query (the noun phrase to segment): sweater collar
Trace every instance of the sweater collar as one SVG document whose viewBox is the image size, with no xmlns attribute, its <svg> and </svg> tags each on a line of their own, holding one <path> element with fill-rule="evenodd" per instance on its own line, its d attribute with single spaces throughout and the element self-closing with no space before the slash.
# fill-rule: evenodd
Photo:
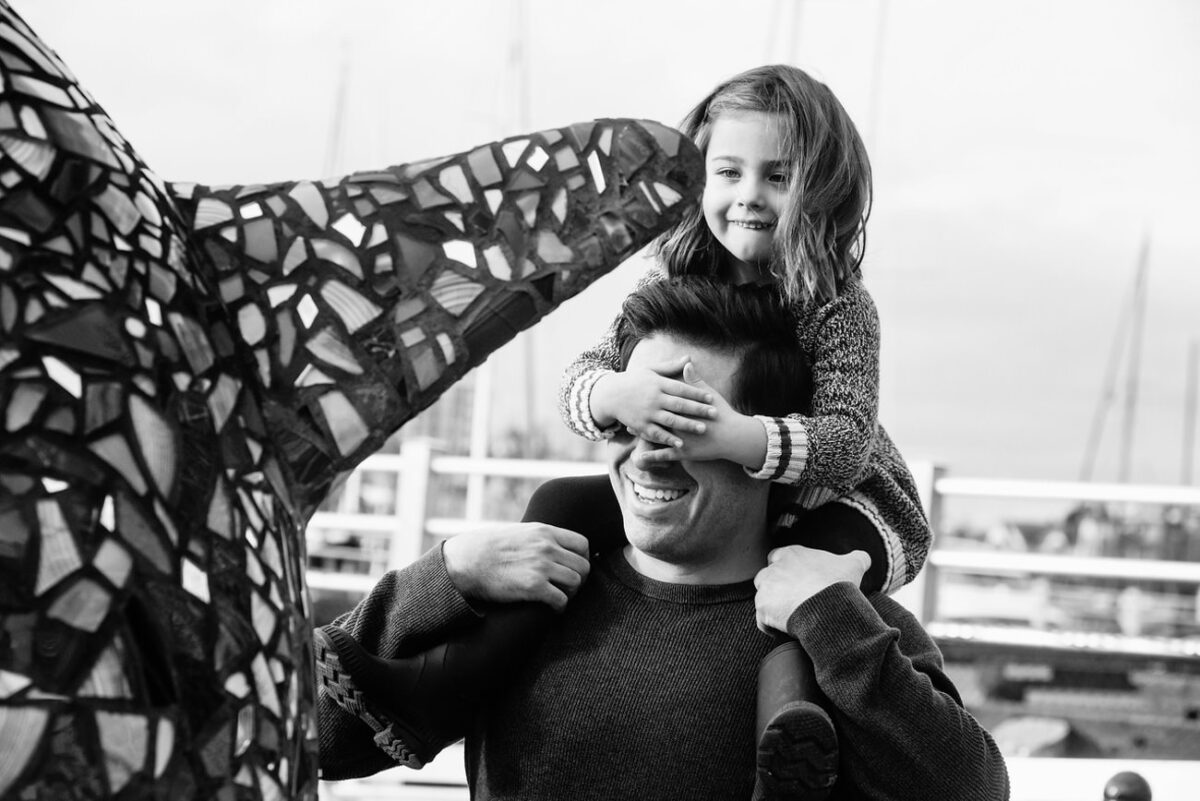
<svg viewBox="0 0 1200 801">
<path fill-rule="evenodd" d="M 601 559 L 600 566 L 604 572 L 621 584 L 642 595 L 656 599 L 680 604 L 715 604 L 742 601 L 754 597 L 755 589 L 752 579 L 728 584 L 687 584 L 664 582 L 647 577 L 632 568 L 625 556 L 623 548 L 617 548 L 604 555 Z"/>
</svg>

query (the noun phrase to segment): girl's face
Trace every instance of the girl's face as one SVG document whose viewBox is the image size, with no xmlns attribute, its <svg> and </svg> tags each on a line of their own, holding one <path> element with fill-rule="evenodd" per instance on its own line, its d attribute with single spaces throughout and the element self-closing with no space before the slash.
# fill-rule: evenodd
<svg viewBox="0 0 1200 801">
<path fill-rule="evenodd" d="M 726 112 L 714 121 L 706 156 L 706 181 L 702 199 L 702 207 L 707 225 L 717 240 L 736 260 L 739 273 L 753 275 L 770 260 L 778 220 L 786 201 L 791 167 L 785 160 L 782 139 L 773 114 L 748 112 Z"/>
</svg>

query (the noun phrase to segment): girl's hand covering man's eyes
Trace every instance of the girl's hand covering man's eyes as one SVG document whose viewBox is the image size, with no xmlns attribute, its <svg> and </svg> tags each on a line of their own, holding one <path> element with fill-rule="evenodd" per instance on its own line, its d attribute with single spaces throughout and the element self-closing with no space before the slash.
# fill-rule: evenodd
<svg viewBox="0 0 1200 801">
<path fill-rule="evenodd" d="M 714 412 L 701 431 L 678 430 L 673 442 L 663 448 L 641 451 L 632 458 L 639 467 L 655 463 L 683 460 L 703 461 L 717 459 L 727 459 L 753 470 L 761 469 L 766 453 L 766 433 L 762 423 L 753 417 L 739 413 L 726 400 L 703 380 L 690 362 L 684 366 L 683 378 L 689 386 L 710 396 Z"/>
<path fill-rule="evenodd" d="M 677 447 L 683 444 L 680 437 L 687 434 L 703 434 L 716 409 L 711 404 L 713 393 L 706 385 L 701 387 L 673 377 L 681 375 L 690 362 L 685 356 L 674 360 L 606 375 L 594 384 L 591 397 L 591 411 L 596 422 L 603 428 L 617 421 L 633 434 L 658 444 Z"/>
</svg>

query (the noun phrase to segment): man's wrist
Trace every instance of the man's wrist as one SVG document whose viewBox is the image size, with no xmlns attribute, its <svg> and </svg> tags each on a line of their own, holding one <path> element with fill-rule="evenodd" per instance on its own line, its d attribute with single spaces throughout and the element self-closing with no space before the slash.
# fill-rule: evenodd
<svg viewBox="0 0 1200 801">
<path fill-rule="evenodd" d="M 442 560 L 451 583 L 466 600 L 474 597 L 475 582 L 469 571 L 463 567 L 461 550 L 454 537 L 443 540 L 441 547 Z"/>
</svg>

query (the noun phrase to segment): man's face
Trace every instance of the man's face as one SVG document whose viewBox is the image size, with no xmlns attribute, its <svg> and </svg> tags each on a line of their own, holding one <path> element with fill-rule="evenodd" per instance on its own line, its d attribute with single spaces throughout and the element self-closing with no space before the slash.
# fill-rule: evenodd
<svg viewBox="0 0 1200 801">
<path fill-rule="evenodd" d="M 610 440 L 607 453 L 610 478 L 623 513 L 626 536 L 636 551 L 705 583 L 723 583 L 749 578 L 764 562 L 766 550 L 766 503 L 769 483 L 750 478 L 741 466 L 726 460 L 665 462 L 638 467 L 633 457 L 643 450 L 662 447 L 625 432 Z M 739 354 L 703 348 L 668 334 L 656 334 L 639 342 L 631 353 L 628 368 L 646 367 L 688 355 L 702 378 L 726 399 L 732 396 L 733 378 L 741 362 Z"/>
</svg>

